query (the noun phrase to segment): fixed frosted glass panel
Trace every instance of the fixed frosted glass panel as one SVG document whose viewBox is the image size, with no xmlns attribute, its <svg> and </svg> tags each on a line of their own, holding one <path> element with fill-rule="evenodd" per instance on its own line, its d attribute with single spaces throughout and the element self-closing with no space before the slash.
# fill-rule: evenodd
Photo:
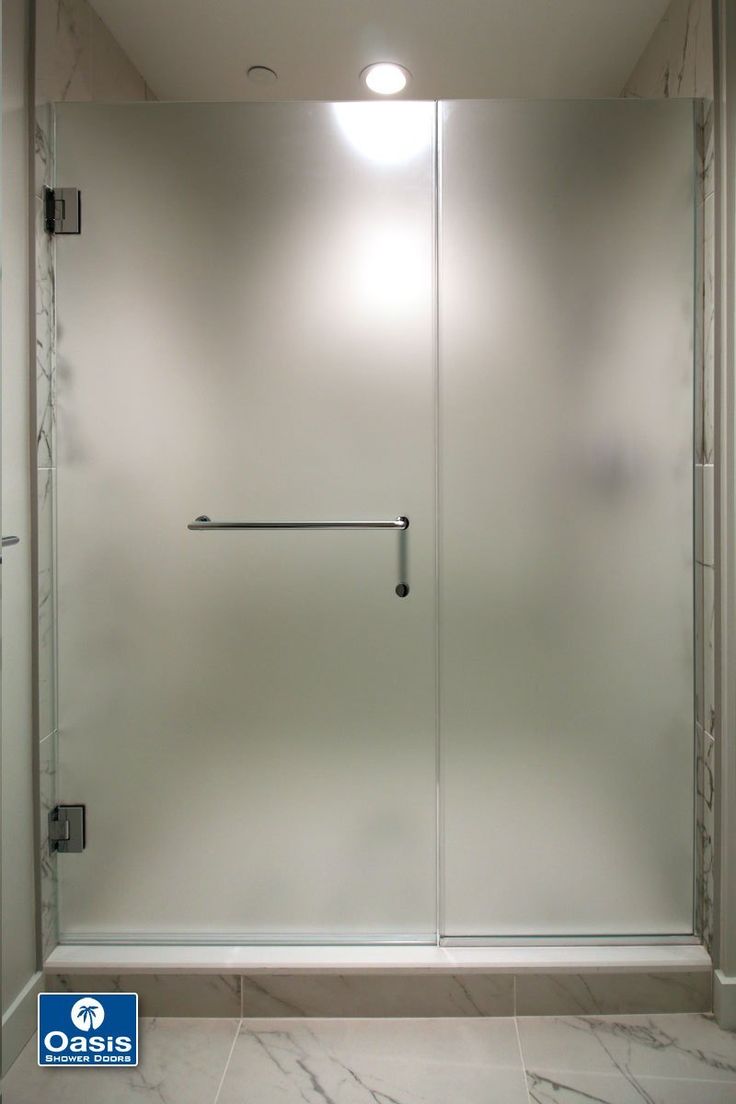
<svg viewBox="0 0 736 1104">
<path fill-rule="evenodd" d="M 439 244 L 441 780 L 443 833 L 442 930 L 447 935 L 684 934 L 692 930 L 693 808 L 692 596 L 693 132 L 691 103 L 573 103 L 458 102 L 441 105 L 441 199 Z"/>
<path fill-rule="evenodd" d="M 432 104 L 78 105 L 57 108 L 57 183 L 82 189 L 82 234 L 57 240 L 58 334 L 58 484 L 60 800 L 88 806 L 88 849 L 60 859 L 62 938 L 431 938 L 435 927 L 434 504 L 433 183 L 435 108 Z M 203 512 L 216 520 L 411 519 L 410 530 L 189 532 L 186 525 Z M 405 600 L 394 593 L 400 580 L 411 585 Z"/>
</svg>

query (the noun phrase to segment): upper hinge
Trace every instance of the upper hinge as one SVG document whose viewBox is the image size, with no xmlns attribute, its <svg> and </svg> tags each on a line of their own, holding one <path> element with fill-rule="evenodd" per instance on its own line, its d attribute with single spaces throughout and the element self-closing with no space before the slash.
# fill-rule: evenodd
<svg viewBox="0 0 736 1104">
<path fill-rule="evenodd" d="M 78 188 L 44 188 L 44 218 L 46 231 L 51 234 L 79 234 L 81 230 L 81 194 Z"/>
</svg>

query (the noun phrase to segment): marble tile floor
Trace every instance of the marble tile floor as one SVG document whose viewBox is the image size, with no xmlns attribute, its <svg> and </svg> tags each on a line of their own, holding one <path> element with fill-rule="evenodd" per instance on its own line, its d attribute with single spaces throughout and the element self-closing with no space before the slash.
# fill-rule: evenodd
<svg viewBox="0 0 736 1104">
<path fill-rule="evenodd" d="M 4 1079 L 3 1104 L 198 1104 L 456 1104 L 736 1104 L 736 1035 L 721 1031 L 709 1015 L 665 1014 L 648 1016 L 390 1019 L 150 1019 L 141 1021 L 141 1063 L 135 1070 L 38 1069 L 33 1039 Z"/>
</svg>

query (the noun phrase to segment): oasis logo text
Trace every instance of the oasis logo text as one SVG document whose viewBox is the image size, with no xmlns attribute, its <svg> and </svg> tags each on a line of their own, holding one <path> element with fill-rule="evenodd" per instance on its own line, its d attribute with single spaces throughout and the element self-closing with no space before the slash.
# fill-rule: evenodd
<svg viewBox="0 0 736 1104">
<path fill-rule="evenodd" d="M 138 997 L 136 993 L 40 993 L 38 999 L 38 1064 L 42 1066 L 101 1066 L 118 1065 L 135 1066 L 138 1062 Z"/>
</svg>

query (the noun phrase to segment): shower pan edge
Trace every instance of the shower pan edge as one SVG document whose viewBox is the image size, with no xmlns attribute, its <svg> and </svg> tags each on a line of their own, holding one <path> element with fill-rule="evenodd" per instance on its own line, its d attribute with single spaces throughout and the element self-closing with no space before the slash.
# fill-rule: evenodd
<svg viewBox="0 0 736 1104">
<path fill-rule="evenodd" d="M 387 971 L 466 972 L 626 972 L 711 970 L 711 959 L 702 943 L 666 943 L 660 940 L 651 943 L 639 942 L 626 945 L 595 945 L 591 944 L 460 947 L 428 945 L 381 946 L 332 945 L 207 945 L 61 944 L 54 949 L 43 964 L 46 973 L 91 972 L 170 972 L 185 973 L 256 972 Z"/>
</svg>

